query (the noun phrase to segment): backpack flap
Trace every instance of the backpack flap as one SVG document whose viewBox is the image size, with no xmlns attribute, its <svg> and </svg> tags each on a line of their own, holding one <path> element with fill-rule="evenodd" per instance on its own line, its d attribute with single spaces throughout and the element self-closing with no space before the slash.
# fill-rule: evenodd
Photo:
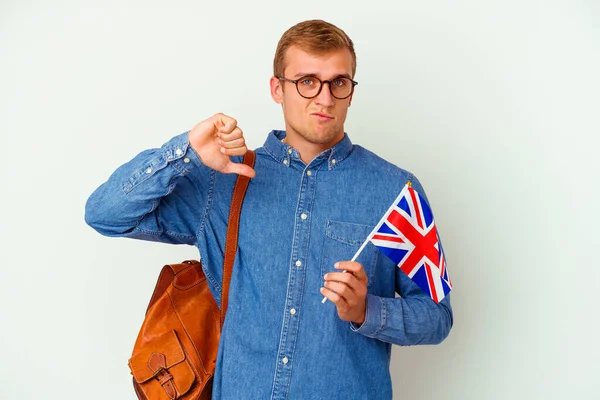
<svg viewBox="0 0 600 400">
<path fill-rule="evenodd" d="M 135 381 L 148 398 L 165 399 L 176 399 L 188 392 L 191 388 L 195 380 L 194 372 L 188 362 L 184 351 L 174 330 L 165 333 L 153 339 L 144 345 L 129 361 L 129 366 Z"/>
</svg>

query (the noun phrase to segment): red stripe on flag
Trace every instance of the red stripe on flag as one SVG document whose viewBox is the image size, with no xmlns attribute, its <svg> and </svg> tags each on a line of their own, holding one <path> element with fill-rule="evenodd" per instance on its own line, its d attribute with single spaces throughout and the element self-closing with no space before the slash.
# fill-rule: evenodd
<svg viewBox="0 0 600 400">
<path fill-rule="evenodd" d="M 429 285 L 431 296 L 435 303 L 439 303 L 435 285 L 433 279 L 431 269 L 431 267 L 425 263 L 424 266 Z"/>
<path fill-rule="evenodd" d="M 413 204 L 415 208 L 418 226 L 423 229 L 423 223 L 421 219 L 421 216 L 420 205 L 417 199 L 416 200 L 416 195 L 414 189 L 410 188 L 409 192 L 411 196 Z"/>
<path fill-rule="evenodd" d="M 445 261 L 443 254 L 442 255 L 440 259 L 440 276 L 444 276 L 446 264 Z"/>
<path fill-rule="evenodd" d="M 404 241 L 402 238 L 395 236 L 388 236 L 378 235 L 374 235 L 372 239 L 384 240 L 393 242 L 404 243 Z"/>
<path fill-rule="evenodd" d="M 409 256 L 402 260 L 400 268 L 408 275 L 413 268 L 419 264 L 423 257 L 427 257 L 433 264 L 438 265 L 440 256 L 438 251 L 435 247 L 437 240 L 437 233 L 435 225 L 431 228 L 429 232 L 424 236 L 401 214 L 394 209 L 387 217 L 387 221 L 403 234 L 407 241 L 416 247 L 410 252 Z"/>
</svg>

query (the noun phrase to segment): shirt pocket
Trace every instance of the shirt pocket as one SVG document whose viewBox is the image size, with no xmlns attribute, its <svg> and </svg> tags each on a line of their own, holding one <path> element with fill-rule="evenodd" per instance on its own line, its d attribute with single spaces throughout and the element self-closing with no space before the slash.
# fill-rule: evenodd
<svg viewBox="0 0 600 400">
<path fill-rule="evenodd" d="M 321 275 L 331 272 L 341 272 L 334 268 L 334 264 L 339 261 L 350 261 L 360 247 L 374 228 L 374 226 L 345 222 L 329 220 L 326 226 L 322 257 L 321 258 Z M 355 261 L 361 263 L 368 277 L 368 287 L 370 287 L 375 273 L 378 253 L 376 247 L 368 243 Z"/>
</svg>

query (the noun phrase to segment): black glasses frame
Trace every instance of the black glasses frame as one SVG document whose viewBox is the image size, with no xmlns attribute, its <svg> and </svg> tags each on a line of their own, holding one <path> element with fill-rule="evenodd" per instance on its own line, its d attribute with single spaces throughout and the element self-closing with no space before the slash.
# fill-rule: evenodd
<svg viewBox="0 0 600 400">
<path fill-rule="evenodd" d="M 288 79 L 284 77 L 276 77 L 280 80 L 290 82 L 295 84 L 298 94 L 302 97 L 307 99 L 311 99 L 316 97 L 320 94 L 324 84 L 328 82 L 328 87 L 330 92 L 333 97 L 340 100 L 345 99 L 349 97 L 353 94 L 355 86 L 359 83 L 347 77 L 338 77 L 331 80 L 322 80 L 314 76 L 307 76 L 301 77 L 296 80 Z M 306 78 L 317 79 L 320 83 L 319 89 L 315 95 L 310 97 L 305 96 L 301 94 L 298 86 L 298 82 Z M 331 84 L 334 79 L 339 79 L 342 78 L 350 80 L 352 84 L 352 87 L 350 92 L 347 96 L 343 97 L 338 97 L 334 95 L 332 89 Z"/>
</svg>

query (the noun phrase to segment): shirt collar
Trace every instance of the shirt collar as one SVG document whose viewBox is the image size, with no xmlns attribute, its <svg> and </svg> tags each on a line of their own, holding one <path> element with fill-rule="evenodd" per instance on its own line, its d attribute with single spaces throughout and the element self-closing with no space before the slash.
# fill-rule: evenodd
<svg viewBox="0 0 600 400">
<path fill-rule="evenodd" d="M 290 146 L 282 142 L 286 135 L 286 132 L 281 130 L 273 130 L 269 133 L 263 147 L 270 153 L 273 158 L 286 166 L 290 166 L 293 158 L 300 159 L 298 152 Z M 353 145 L 347 133 L 344 133 L 344 138 L 334 146 L 324 151 L 317 156 L 313 162 L 321 160 L 327 160 L 328 168 L 330 170 L 341 164 L 348 156 L 352 152 Z"/>
</svg>

